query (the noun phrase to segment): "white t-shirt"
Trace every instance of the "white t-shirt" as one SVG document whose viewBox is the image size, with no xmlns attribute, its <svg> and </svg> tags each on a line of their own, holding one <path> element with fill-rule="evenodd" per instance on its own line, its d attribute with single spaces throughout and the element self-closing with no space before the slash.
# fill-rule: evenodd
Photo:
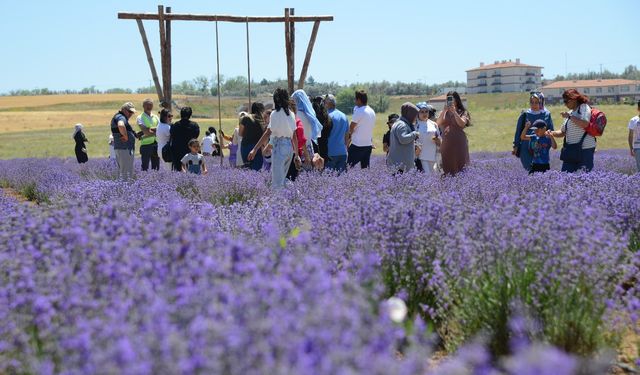
<svg viewBox="0 0 640 375">
<path fill-rule="evenodd" d="M 421 152 L 419 156 L 419 160 L 430 161 L 435 162 L 437 155 L 437 146 L 432 138 L 437 135 L 439 136 L 439 132 L 437 124 L 431 120 L 427 120 L 426 122 L 418 121 L 417 126 L 417 130 L 419 133 L 419 137 L 417 142 L 421 145 Z"/>
<path fill-rule="evenodd" d="M 376 115 L 372 108 L 368 106 L 354 107 L 354 112 L 351 121 L 357 124 L 352 134 L 351 143 L 356 146 L 361 147 L 372 146 L 372 142 L 373 130 L 375 125 Z"/>
<path fill-rule="evenodd" d="M 585 132 L 584 129 L 577 125 L 571 119 L 563 124 L 562 129 L 565 133 L 568 144 L 574 144 L 579 143 Z M 591 117 L 591 108 L 586 103 L 581 105 L 576 109 L 570 112 L 571 116 L 574 116 L 586 121 L 590 121 Z M 583 144 L 583 149 L 589 149 L 597 147 L 595 137 L 586 134 Z"/>
<path fill-rule="evenodd" d="M 293 112 L 290 111 L 289 115 L 282 109 L 277 111 L 272 111 L 270 118 L 270 122 L 267 128 L 271 129 L 271 137 L 281 137 L 292 138 L 293 134 L 296 129 L 296 123 L 295 118 Z"/>
<path fill-rule="evenodd" d="M 214 147 L 213 148 L 214 140 L 214 139 L 212 135 L 208 135 L 210 136 L 205 136 L 202 141 L 202 152 L 210 154 L 213 153 Z"/>
<path fill-rule="evenodd" d="M 156 129 L 156 140 L 158 144 L 158 155 L 162 155 L 162 148 L 169 142 L 170 138 L 170 125 L 165 123 L 164 123 L 159 122 L 158 126 Z"/>
<path fill-rule="evenodd" d="M 628 125 L 628 129 L 633 131 L 634 136 L 633 137 L 634 142 L 633 143 L 633 148 L 636 149 L 640 148 L 640 116 L 634 116 L 630 121 Z"/>
</svg>

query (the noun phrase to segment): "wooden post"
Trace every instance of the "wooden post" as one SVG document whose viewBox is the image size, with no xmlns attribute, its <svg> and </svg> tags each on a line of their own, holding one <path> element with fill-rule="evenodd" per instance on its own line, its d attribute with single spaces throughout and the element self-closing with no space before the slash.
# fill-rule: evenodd
<svg viewBox="0 0 640 375">
<path fill-rule="evenodd" d="M 171 23 L 170 19 L 166 19 L 165 23 L 166 25 L 165 56 L 167 60 L 166 67 L 167 65 L 167 82 L 165 83 L 166 87 L 165 89 L 166 91 L 165 101 L 167 102 L 167 109 L 171 110 L 172 106 L 172 66 L 171 43 Z M 166 7 L 166 13 L 171 14 L 171 7 Z"/>
<path fill-rule="evenodd" d="M 250 51 L 249 30 L 249 24 L 248 19 L 247 17 L 246 28 L 246 44 L 247 60 L 248 82 L 248 111 L 250 111 L 252 102 L 251 99 L 251 78 L 250 57 Z"/>
<path fill-rule="evenodd" d="M 285 43 L 286 57 L 287 71 L 288 89 L 290 96 L 292 93 L 294 84 L 293 83 L 293 69 L 291 61 L 292 61 L 291 54 L 292 54 L 291 45 L 291 37 L 290 32 L 291 30 L 289 26 L 290 9 L 285 7 L 285 23 L 284 21 L 285 29 Z"/>
<path fill-rule="evenodd" d="M 294 8 L 290 8 L 290 16 L 289 21 L 290 33 L 291 55 L 290 54 L 291 62 L 291 70 L 290 86 L 289 90 L 291 95 L 295 87 L 295 30 L 295 23 L 292 18 L 295 14 Z"/>
<path fill-rule="evenodd" d="M 165 100 L 164 106 L 169 108 L 170 103 L 166 102 L 168 96 L 167 93 L 167 85 L 168 81 L 167 72 L 167 67 L 166 44 L 166 32 L 164 18 L 164 6 L 158 4 L 158 11 L 159 29 L 160 39 L 161 61 L 161 66 L 163 85 L 163 96 Z"/>
<path fill-rule="evenodd" d="M 142 20 L 136 19 L 139 30 L 149 65 L 154 83 L 159 102 L 163 102 L 164 99 L 163 90 L 160 84 L 158 77 L 153 59 L 146 34 L 143 24 Z"/>
<path fill-rule="evenodd" d="M 316 37 L 319 29 L 320 21 L 315 21 L 310 38 L 308 46 L 302 68 L 300 78 L 298 84 L 298 89 L 303 89 L 306 78 L 308 67 L 312 53 Z"/>
<path fill-rule="evenodd" d="M 215 21 L 216 48 L 217 74 L 217 85 L 218 107 L 218 117 L 219 123 L 218 142 L 220 146 L 220 166 L 223 166 L 224 153 L 223 152 L 224 139 L 222 130 L 221 109 L 221 92 L 220 71 L 219 48 L 218 27 L 218 23 L 219 22 Z"/>
</svg>

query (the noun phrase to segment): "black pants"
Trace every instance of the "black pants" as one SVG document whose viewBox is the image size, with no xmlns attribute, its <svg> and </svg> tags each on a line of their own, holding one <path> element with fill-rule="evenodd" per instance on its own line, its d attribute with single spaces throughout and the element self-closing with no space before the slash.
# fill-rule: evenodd
<svg viewBox="0 0 640 375">
<path fill-rule="evenodd" d="M 415 160 L 415 164 L 416 168 L 419 172 L 424 172 L 423 164 L 422 163 L 421 159 L 416 158 Z"/>
<path fill-rule="evenodd" d="M 348 157 L 347 162 L 350 167 L 354 167 L 356 164 L 360 163 L 361 168 L 368 168 L 369 166 L 371 153 L 372 151 L 372 146 L 363 146 L 365 147 L 356 146 L 352 144 L 348 149 Z"/>
<path fill-rule="evenodd" d="M 157 149 L 158 145 L 154 142 L 153 144 L 145 145 L 141 145 L 140 148 L 141 159 L 142 171 L 147 171 L 149 166 L 149 162 L 151 162 L 152 169 L 159 170 L 160 163 L 160 159 L 157 153 Z"/>
<path fill-rule="evenodd" d="M 529 174 L 532 174 L 537 172 L 541 172 L 543 173 L 551 169 L 549 164 L 531 164 L 530 171 L 529 169 Z"/>
</svg>

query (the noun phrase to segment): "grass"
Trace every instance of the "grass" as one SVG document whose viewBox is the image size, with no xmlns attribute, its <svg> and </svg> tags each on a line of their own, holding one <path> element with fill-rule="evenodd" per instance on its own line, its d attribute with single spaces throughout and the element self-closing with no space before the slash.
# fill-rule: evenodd
<svg viewBox="0 0 640 375">
<path fill-rule="evenodd" d="M 39 157 L 74 157 L 72 134 L 74 124 L 79 122 L 85 124 L 85 132 L 89 140 L 88 149 L 89 157 L 105 157 L 109 155 L 108 140 L 110 119 L 122 102 L 131 101 L 139 107 L 148 94 L 103 94 L 99 95 L 67 95 L 0 97 L 0 132 L 3 140 L 0 144 L 0 158 Z M 473 126 L 466 130 L 471 151 L 510 151 L 515 129 L 515 123 L 521 110 L 526 108 L 527 93 L 494 94 L 469 95 L 468 100 Z M 601 109 L 608 115 L 608 125 L 605 134 L 598 142 L 599 149 L 627 148 L 627 123 L 637 112 L 635 107 L 624 105 L 602 105 Z M 212 98 L 177 96 L 176 101 L 180 106 L 189 105 L 194 109 L 194 119 L 202 128 L 210 126 L 218 127 L 217 98 Z M 382 154 L 382 136 L 387 130 L 386 121 L 388 114 L 400 111 L 401 104 L 407 101 L 416 102 L 426 99 L 422 97 L 391 97 L 388 112 L 378 114 L 374 134 L 375 154 Z M 237 110 L 248 101 L 244 98 L 224 98 L 222 102 L 222 126 L 225 133 L 231 134 L 237 122 L 236 117 Z M 560 113 L 565 107 L 551 106 L 555 126 L 562 124 Z M 270 98 L 257 98 L 264 101 Z"/>
</svg>

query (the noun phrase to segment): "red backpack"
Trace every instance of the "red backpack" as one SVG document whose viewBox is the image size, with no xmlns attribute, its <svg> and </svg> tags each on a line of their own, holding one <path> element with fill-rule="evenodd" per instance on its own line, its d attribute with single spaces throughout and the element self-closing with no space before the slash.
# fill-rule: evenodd
<svg viewBox="0 0 640 375">
<path fill-rule="evenodd" d="M 597 137 L 602 136 L 607 123 L 607 119 L 605 113 L 595 108 L 591 108 L 591 116 L 588 127 L 585 129 L 586 133 L 592 136 Z"/>
</svg>

